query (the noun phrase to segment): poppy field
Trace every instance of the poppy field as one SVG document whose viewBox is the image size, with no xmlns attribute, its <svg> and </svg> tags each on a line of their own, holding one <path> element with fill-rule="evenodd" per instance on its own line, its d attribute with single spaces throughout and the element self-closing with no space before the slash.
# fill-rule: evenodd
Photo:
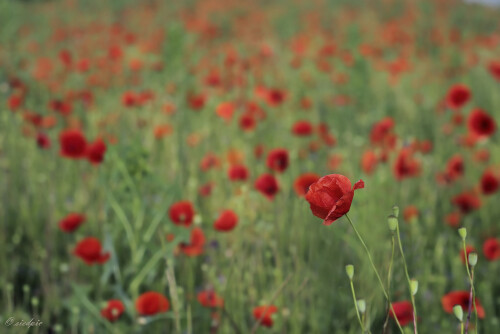
<svg viewBox="0 0 500 334">
<path fill-rule="evenodd" d="M 172 333 L 176 334 L 333 333 L 500 333 L 500 137 L 500 9 L 456 0 L 342 0 L 284 1 L 190 0 L 186 1 L 0 0 L 0 333 Z"/>
</svg>

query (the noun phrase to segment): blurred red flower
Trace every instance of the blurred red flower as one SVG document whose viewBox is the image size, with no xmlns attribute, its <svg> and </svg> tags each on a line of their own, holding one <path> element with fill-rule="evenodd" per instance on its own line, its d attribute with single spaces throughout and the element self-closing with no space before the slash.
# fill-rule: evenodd
<svg viewBox="0 0 500 334">
<path fill-rule="evenodd" d="M 104 141 L 100 138 L 98 138 L 92 143 L 88 144 L 87 149 L 86 155 L 89 162 L 95 165 L 100 164 L 104 159 L 104 157 L 107 147 Z"/>
<path fill-rule="evenodd" d="M 394 163 L 393 169 L 395 177 L 399 181 L 409 177 L 413 177 L 417 176 L 420 172 L 420 162 L 414 158 L 413 154 L 414 152 L 409 148 L 403 148 L 400 152 Z"/>
<path fill-rule="evenodd" d="M 300 120 L 295 123 L 292 128 L 292 133 L 297 136 L 310 136 L 313 132 L 313 127 L 310 122 L 304 120 Z"/>
<path fill-rule="evenodd" d="M 72 232 L 76 230 L 79 226 L 85 222 L 85 216 L 81 214 L 77 213 L 70 213 L 64 218 L 59 222 L 59 226 L 62 231 L 67 232 Z"/>
<path fill-rule="evenodd" d="M 475 193 L 466 191 L 466 192 L 459 194 L 452 198 L 452 204 L 456 205 L 460 211 L 464 214 L 466 214 L 472 212 L 472 211 L 477 209 L 481 206 L 481 202 L 479 198 Z"/>
<path fill-rule="evenodd" d="M 311 185 L 307 193 L 305 199 L 309 202 L 312 213 L 316 216 L 324 220 L 323 225 L 329 225 L 339 218 L 348 213 L 351 206 L 355 190 L 364 188 L 364 182 L 361 180 L 355 183 L 353 188 L 351 190 L 351 181 L 345 176 L 338 174 L 331 174 L 322 177 L 316 182 Z"/>
<path fill-rule="evenodd" d="M 447 106 L 452 109 L 458 109 L 465 105 L 469 101 L 471 97 L 471 91 L 466 85 L 462 84 L 454 84 L 448 91 L 446 100 L 447 102 Z"/>
<path fill-rule="evenodd" d="M 248 169 L 243 165 L 234 165 L 229 167 L 228 172 L 228 176 L 231 181 L 244 181 L 248 179 L 249 173 Z"/>
<path fill-rule="evenodd" d="M 68 129 L 62 131 L 59 136 L 60 148 L 60 154 L 64 157 L 72 159 L 78 159 L 84 157 L 86 153 L 87 143 L 85 137 L 81 131 L 77 129 Z"/>
<path fill-rule="evenodd" d="M 496 193 L 498 190 L 500 186 L 500 182 L 499 177 L 489 170 L 488 170 L 483 173 L 483 174 L 480 181 L 480 186 L 482 193 L 486 195 L 490 195 Z"/>
<path fill-rule="evenodd" d="M 168 300 L 163 294 L 154 291 L 150 291 L 142 294 L 138 297 L 135 303 L 135 307 L 138 313 L 143 316 L 149 316 L 168 311 L 170 307 L 170 304 Z"/>
<path fill-rule="evenodd" d="M 255 184 L 255 188 L 270 200 L 272 200 L 279 190 L 279 186 L 278 182 L 274 176 L 266 173 L 267 174 L 263 174 L 256 179 Z"/>
<path fill-rule="evenodd" d="M 285 149 L 279 148 L 271 150 L 268 154 L 267 159 L 267 167 L 279 173 L 280 173 L 284 172 L 287 168 L 289 164 L 289 158 L 288 151 Z"/>
<path fill-rule="evenodd" d="M 109 300 L 106 306 L 106 307 L 101 310 L 101 315 L 105 318 L 111 322 L 118 320 L 123 313 L 125 309 L 124 305 L 123 304 L 120 300 Z"/>
<path fill-rule="evenodd" d="M 396 302 L 392 303 L 392 307 L 394 310 L 394 312 L 391 308 L 390 313 L 391 318 L 392 318 L 396 317 L 401 326 L 404 326 L 412 322 L 413 322 L 414 317 L 413 308 L 411 302 L 407 301 L 399 301 L 401 302 Z"/>
<path fill-rule="evenodd" d="M 460 305 L 466 314 L 468 312 L 469 302 L 469 291 L 453 291 L 443 296 L 441 300 L 444 311 L 448 313 L 453 313 L 453 307 L 456 305 Z M 478 316 L 480 318 L 484 318 L 485 314 L 484 310 L 480 303 L 477 297 L 475 300 Z"/>
<path fill-rule="evenodd" d="M 257 322 L 259 320 L 261 325 L 267 327 L 272 327 L 273 323 L 272 315 L 278 311 L 277 307 L 273 305 L 268 305 L 270 306 L 259 306 L 254 308 L 253 311 L 253 316 Z"/>
<path fill-rule="evenodd" d="M 473 135 L 480 139 L 489 137 L 495 133 L 496 129 L 496 123 L 493 117 L 481 109 L 476 108 L 470 113 L 467 121 L 469 132 Z"/>
<path fill-rule="evenodd" d="M 180 243 L 179 246 L 181 252 L 188 256 L 197 256 L 202 254 L 204 250 L 205 238 L 204 234 L 201 228 L 193 228 L 191 231 L 190 240 L 189 244 L 184 242 Z"/>
<path fill-rule="evenodd" d="M 191 225 L 195 212 L 193 206 L 190 201 L 180 201 L 171 205 L 169 212 L 169 216 L 174 224 L 183 226 L 188 227 Z"/>
<path fill-rule="evenodd" d="M 74 250 L 74 254 L 79 257 L 89 265 L 96 264 L 96 263 L 100 264 L 104 263 L 109 260 L 110 256 L 109 252 L 105 253 L 102 252 L 102 247 L 100 241 L 96 238 L 92 237 L 88 237 L 80 241 L 76 246 Z"/>
<path fill-rule="evenodd" d="M 378 159 L 375 153 L 371 150 L 366 150 L 363 154 L 361 160 L 361 167 L 364 172 L 369 175 L 373 173 L 378 162 Z"/>
<path fill-rule="evenodd" d="M 38 133 L 36 138 L 38 147 L 45 149 L 49 148 L 51 146 L 51 142 L 49 137 L 46 134 L 42 133 Z"/>
<path fill-rule="evenodd" d="M 215 222 L 214 224 L 214 228 L 215 230 L 225 232 L 233 230 L 236 226 L 238 222 L 238 216 L 231 210 L 224 210 L 219 216 Z"/>
<path fill-rule="evenodd" d="M 487 260 L 492 261 L 499 259 L 500 259 L 500 241 L 496 238 L 489 238 L 484 242 L 483 247 L 483 252 Z"/>
<path fill-rule="evenodd" d="M 224 300 L 220 297 L 213 291 L 209 290 L 205 290 L 207 291 L 202 291 L 197 294 L 197 298 L 200 304 L 204 307 L 212 308 L 223 307 L 224 305 Z"/>
</svg>

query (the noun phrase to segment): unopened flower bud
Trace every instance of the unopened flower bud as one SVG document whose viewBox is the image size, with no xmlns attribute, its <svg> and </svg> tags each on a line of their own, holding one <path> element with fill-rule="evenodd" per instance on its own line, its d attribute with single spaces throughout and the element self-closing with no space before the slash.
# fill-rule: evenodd
<svg viewBox="0 0 500 334">
<path fill-rule="evenodd" d="M 465 240 L 467 236 L 467 231 L 465 227 L 463 227 L 458 230 L 460 237 L 461 235 L 462 240 Z"/>
<path fill-rule="evenodd" d="M 416 295 L 418 291 L 418 287 L 419 285 L 417 280 L 413 279 L 410 282 L 410 286 L 412 295 L 414 296 Z"/>
<path fill-rule="evenodd" d="M 463 322 L 463 310 L 461 306 L 460 305 L 456 305 L 453 307 L 453 311 L 455 315 L 460 322 Z"/>
<path fill-rule="evenodd" d="M 391 232 L 392 230 L 392 232 L 396 231 L 398 224 L 398 220 L 396 216 L 395 215 L 391 215 L 389 216 L 388 217 L 388 225 Z"/>
<path fill-rule="evenodd" d="M 477 264 L 478 257 L 477 253 L 473 252 L 471 252 L 468 256 L 468 261 L 469 265 L 473 267 L 474 266 Z"/>
<path fill-rule="evenodd" d="M 362 314 L 364 314 L 366 310 L 366 301 L 363 299 L 359 299 L 361 300 L 357 300 L 357 304 L 359 312 Z"/>
<path fill-rule="evenodd" d="M 346 265 L 345 269 L 348 277 L 349 277 L 350 280 L 352 280 L 354 275 L 354 266 L 352 265 Z"/>
</svg>

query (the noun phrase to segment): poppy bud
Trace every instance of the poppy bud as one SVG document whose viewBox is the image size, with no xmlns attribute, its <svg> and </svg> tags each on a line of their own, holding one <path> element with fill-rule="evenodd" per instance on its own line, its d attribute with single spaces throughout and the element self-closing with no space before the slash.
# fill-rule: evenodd
<svg viewBox="0 0 500 334">
<path fill-rule="evenodd" d="M 413 279 L 410 282 L 410 287 L 412 295 L 415 296 L 418 291 L 418 287 L 419 285 L 417 280 Z"/>
<path fill-rule="evenodd" d="M 398 220 L 396 216 L 395 215 L 391 215 L 389 216 L 388 217 L 388 223 L 390 231 L 394 232 L 395 231 L 396 231 L 398 224 Z"/>
<path fill-rule="evenodd" d="M 477 253 L 473 252 L 468 255 L 468 262 L 470 266 L 474 267 L 477 263 L 478 257 Z"/>
<path fill-rule="evenodd" d="M 467 231 L 465 227 L 463 227 L 458 230 L 460 237 L 461 235 L 462 240 L 466 241 L 465 240 L 467 236 Z"/>
<path fill-rule="evenodd" d="M 348 276 L 351 281 L 353 279 L 354 271 L 354 266 L 352 265 L 346 265 L 345 269 Z"/>
<path fill-rule="evenodd" d="M 462 306 L 458 305 L 456 305 L 453 307 L 453 311 L 455 315 L 460 322 L 463 322 L 463 311 Z"/>
<path fill-rule="evenodd" d="M 363 299 L 359 299 L 361 300 L 357 300 L 357 304 L 359 312 L 362 314 L 364 314 L 366 310 L 366 301 Z"/>
</svg>

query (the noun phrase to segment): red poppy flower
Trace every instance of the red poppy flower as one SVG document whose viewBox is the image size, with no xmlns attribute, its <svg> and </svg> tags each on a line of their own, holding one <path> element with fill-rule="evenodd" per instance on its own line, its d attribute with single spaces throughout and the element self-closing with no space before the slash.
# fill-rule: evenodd
<svg viewBox="0 0 500 334">
<path fill-rule="evenodd" d="M 393 169 L 395 177 L 399 181 L 409 177 L 413 177 L 417 176 L 420 172 L 420 162 L 413 157 L 413 151 L 409 148 L 403 148 L 400 152 L 394 163 Z"/>
<path fill-rule="evenodd" d="M 364 182 L 360 179 L 351 190 L 351 181 L 345 176 L 338 174 L 332 174 L 324 176 L 310 186 L 305 198 L 309 202 L 312 213 L 316 216 L 324 220 L 323 225 L 330 225 L 336 220 L 349 212 L 352 202 L 355 190 L 364 188 Z"/>
<path fill-rule="evenodd" d="M 102 247 L 100 241 L 96 238 L 92 237 L 88 237 L 80 241 L 76 246 L 74 250 L 74 254 L 79 257 L 83 260 L 89 265 L 98 263 L 100 264 L 104 263 L 109 260 L 110 256 L 109 252 L 105 253 L 102 252 Z"/>
<path fill-rule="evenodd" d="M 238 222 L 238 216 L 231 210 L 226 210 L 221 213 L 217 219 L 214 224 L 214 229 L 218 230 L 219 231 L 225 232 L 233 230 L 236 226 Z"/>
<path fill-rule="evenodd" d="M 180 201 L 171 205 L 169 212 L 169 216 L 174 224 L 183 226 L 188 227 L 191 225 L 195 212 L 191 202 L 187 201 Z"/>
<path fill-rule="evenodd" d="M 16 95 L 11 95 L 8 100 L 7 103 L 9 110 L 14 111 L 15 111 L 23 104 L 24 100 L 22 96 Z"/>
<path fill-rule="evenodd" d="M 481 206 L 481 202 L 479 198 L 475 193 L 469 192 L 463 192 L 463 193 L 456 195 L 452 200 L 452 204 L 456 205 L 463 214 L 466 214 L 472 212 L 472 211 L 477 209 Z"/>
<path fill-rule="evenodd" d="M 432 152 L 433 145 L 431 141 L 429 140 L 423 140 L 425 141 L 421 141 L 419 145 L 419 150 L 423 153 L 425 154 L 430 152 L 431 150 Z"/>
<path fill-rule="evenodd" d="M 498 190 L 500 186 L 500 181 L 498 177 L 492 171 L 488 170 L 483 173 L 483 174 L 480 181 L 480 186 L 482 193 L 486 195 L 490 195 L 498 191 Z"/>
<path fill-rule="evenodd" d="M 448 161 L 447 166 L 446 172 L 446 176 L 449 181 L 453 181 L 461 177 L 464 173 L 465 167 L 463 159 L 461 155 L 455 155 Z"/>
<path fill-rule="evenodd" d="M 312 184 L 319 180 L 320 176 L 318 174 L 314 173 L 304 173 L 295 179 L 294 185 L 294 189 L 298 196 L 303 197 L 305 196 L 309 189 Z"/>
<path fill-rule="evenodd" d="M 209 196 L 210 196 L 214 187 L 214 183 L 212 182 L 208 182 L 200 186 L 198 191 L 200 195 L 204 197 Z"/>
<path fill-rule="evenodd" d="M 295 123 L 292 128 L 292 133 L 297 136 L 310 136 L 313 132 L 313 127 L 310 122 L 304 120 L 300 120 Z"/>
<path fill-rule="evenodd" d="M 453 291 L 443 296 L 441 300 L 444 311 L 448 313 L 453 313 L 453 307 L 456 305 L 460 305 L 464 311 L 464 312 L 468 313 L 469 303 L 469 291 Z M 484 318 L 485 314 L 484 310 L 480 303 L 477 297 L 475 300 L 478 316 L 480 318 Z"/>
<path fill-rule="evenodd" d="M 459 212 L 453 212 L 446 215 L 445 220 L 446 224 L 447 224 L 452 227 L 455 228 L 459 227 L 461 218 L 461 216 Z"/>
<path fill-rule="evenodd" d="M 487 260 L 492 261 L 499 259 L 500 259 L 500 241 L 496 238 L 489 238 L 484 242 L 483 247 L 483 252 Z"/>
<path fill-rule="evenodd" d="M 467 123 L 468 125 L 469 132 L 478 138 L 481 139 L 489 137 L 495 133 L 496 129 L 496 123 L 493 117 L 481 109 L 476 108 L 469 115 Z"/>
<path fill-rule="evenodd" d="M 277 89 L 269 89 L 266 95 L 266 99 L 269 105 L 274 106 L 275 106 L 279 105 L 283 103 L 286 97 L 286 95 L 285 91 Z"/>
<path fill-rule="evenodd" d="M 248 179 L 249 173 L 247 168 L 243 165 L 232 165 L 228 170 L 228 176 L 231 181 L 244 181 Z"/>
<path fill-rule="evenodd" d="M 411 206 L 407 206 L 404 210 L 403 217 L 404 215 L 404 220 L 407 222 L 411 222 L 413 219 L 418 217 L 419 215 L 419 211 L 417 207 L 413 205 L 409 205 Z"/>
<path fill-rule="evenodd" d="M 394 318 L 394 313 L 398 321 L 402 327 L 408 324 L 413 322 L 414 316 L 413 308 L 411 302 L 407 301 L 403 301 L 399 302 L 396 302 L 392 303 L 392 309 L 390 310 L 390 314 L 391 318 Z"/>
<path fill-rule="evenodd" d="M 452 109 L 458 109 L 465 105 L 469 101 L 471 97 L 471 92 L 469 88 L 465 85 L 461 84 L 456 84 L 449 88 L 446 100 L 447 102 L 447 106 Z"/>
<path fill-rule="evenodd" d="M 138 313 L 143 316 L 149 316 L 168 311 L 170 307 L 170 304 L 168 300 L 163 294 L 154 291 L 150 291 L 142 294 L 138 297 L 135 303 L 135 307 Z"/>
<path fill-rule="evenodd" d="M 86 217 L 84 215 L 76 213 L 71 213 L 64 218 L 59 222 L 59 226 L 62 231 L 67 232 L 72 232 L 76 230 L 80 225 L 84 223 Z"/>
<path fill-rule="evenodd" d="M 387 117 L 383 119 L 374 124 L 371 130 L 370 137 L 371 142 L 373 145 L 377 145 L 384 144 L 386 141 L 391 132 L 394 127 L 394 121 L 391 117 Z"/>
<path fill-rule="evenodd" d="M 268 327 L 272 327 L 273 323 L 272 315 L 278 311 L 277 307 L 273 305 L 268 305 L 270 306 L 259 306 L 254 308 L 253 311 L 253 316 L 255 320 L 259 321 L 262 326 Z"/>
<path fill-rule="evenodd" d="M 197 298 L 200 304 L 204 307 L 212 308 L 223 307 L 224 305 L 224 300 L 220 297 L 213 291 L 209 290 L 205 290 L 207 291 L 202 291 L 197 294 Z"/>
<path fill-rule="evenodd" d="M 214 153 L 210 152 L 208 152 L 202 159 L 200 163 L 200 168 L 204 171 L 206 171 L 212 168 L 218 167 L 220 164 L 220 162 L 218 158 Z"/>
<path fill-rule="evenodd" d="M 106 306 L 106 307 L 101 310 L 101 315 L 105 318 L 111 322 L 118 320 L 123 313 L 125 309 L 124 305 L 123 304 L 120 300 L 109 300 Z"/>
<path fill-rule="evenodd" d="M 287 168 L 289 164 L 289 158 L 288 151 L 285 149 L 278 148 L 273 150 L 272 150 L 268 153 L 267 160 L 267 167 L 279 173 L 280 173 L 284 172 Z"/>
<path fill-rule="evenodd" d="M 180 249 L 185 255 L 190 256 L 197 256 L 203 253 L 205 241 L 205 237 L 203 231 L 199 228 L 193 228 L 191 231 L 190 242 L 189 244 L 183 242 L 178 245 Z"/>
<path fill-rule="evenodd" d="M 493 61 L 489 63 L 488 68 L 489 71 L 492 76 L 498 81 L 500 81 L 500 61 Z"/>
<path fill-rule="evenodd" d="M 235 106 L 230 102 L 226 102 L 219 104 L 216 109 L 216 113 L 218 116 L 226 121 L 230 121 L 235 111 Z"/>
<path fill-rule="evenodd" d="M 51 146 L 51 142 L 49 137 L 46 134 L 42 133 L 38 133 L 36 138 L 38 147 L 42 148 L 43 149 L 47 149 Z"/>
<path fill-rule="evenodd" d="M 60 153 L 62 156 L 73 159 L 78 159 L 84 157 L 86 152 L 87 143 L 85 137 L 81 131 L 77 129 L 69 129 L 61 132 L 59 136 L 60 148 L 61 148 Z"/>
<path fill-rule="evenodd" d="M 364 172 L 369 175 L 373 173 L 378 162 L 378 159 L 376 155 L 373 151 L 369 150 L 368 150 L 363 153 L 361 160 L 361 167 Z"/>
<path fill-rule="evenodd" d="M 460 253 L 461 262 L 465 264 L 465 256 L 467 256 L 467 260 L 469 255 L 472 252 L 476 252 L 475 248 L 473 246 L 469 245 L 466 246 L 465 255 L 463 248 Z"/>
<path fill-rule="evenodd" d="M 69 102 L 58 100 L 52 100 L 49 104 L 49 108 L 54 111 L 66 116 L 71 114 L 72 110 L 72 106 Z"/>
<path fill-rule="evenodd" d="M 100 164 L 104 159 L 104 155 L 106 151 L 107 147 L 105 143 L 102 139 L 98 138 L 94 142 L 89 144 L 87 147 L 87 153 L 86 153 L 88 161 L 95 165 Z"/>
<path fill-rule="evenodd" d="M 124 92 L 122 96 L 122 104 L 126 107 L 132 107 L 138 105 L 139 101 L 138 102 L 139 98 L 138 96 L 135 92 L 131 91 L 126 91 L 128 92 Z"/>
<path fill-rule="evenodd" d="M 199 95 L 191 95 L 187 97 L 187 101 L 190 108 L 196 111 L 198 111 L 202 109 L 205 105 L 206 100 L 206 96 L 202 94 L 197 94 Z"/>
<path fill-rule="evenodd" d="M 279 190 L 279 185 L 276 179 L 273 175 L 269 174 L 263 174 L 257 178 L 255 182 L 255 188 L 270 200 L 272 200 Z"/>
<path fill-rule="evenodd" d="M 240 116 L 239 121 L 240 128 L 244 131 L 249 131 L 253 130 L 256 126 L 256 124 L 257 124 L 255 119 L 254 116 L 247 112 L 245 112 Z"/>
</svg>

